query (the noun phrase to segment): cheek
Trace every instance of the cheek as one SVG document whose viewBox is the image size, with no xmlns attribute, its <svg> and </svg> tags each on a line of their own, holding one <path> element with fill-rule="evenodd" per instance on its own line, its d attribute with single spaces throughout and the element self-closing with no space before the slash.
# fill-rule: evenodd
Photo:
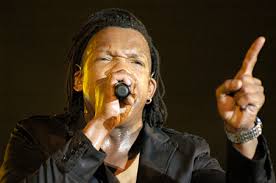
<svg viewBox="0 0 276 183">
<path fill-rule="evenodd" d="M 139 90 L 139 93 L 141 100 L 146 101 L 147 97 L 148 87 L 148 78 L 142 77 L 139 78 L 138 86 L 137 86 Z"/>
<path fill-rule="evenodd" d="M 87 99 L 90 103 L 92 99 L 93 100 L 94 91 L 93 90 L 95 83 L 94 85 L 95 80 L 94 82 L 93 80 L 89 74 L 85 74 L 83 78 L 83 94 L 86 99 Z"/>
<path fill-rule="evenodd" d="M 104 68 L 99 70 L 100 69 L 95 69 L 98 67 L 92 67 L 88 69 L 86 69 L 84 70 L 83 81 L 83 93 L 87 100 L 88 98 L 89 102 L 90 102 L 94 103 L 95 93 L 95 88 L 97 81 L 106 77 L 104 73 L 105 73 L 105 69 Z"/>
<path fill-rule="evenodd" d="M 87 99 L 91 100 L 91 96 L 93 99 L 94 94 L 94 90 L 96 81 L 96 76 L 95 72 L 84 71 L 86 72 L 84 72 L 83 81 L 83 93 Z"/>
</svg>

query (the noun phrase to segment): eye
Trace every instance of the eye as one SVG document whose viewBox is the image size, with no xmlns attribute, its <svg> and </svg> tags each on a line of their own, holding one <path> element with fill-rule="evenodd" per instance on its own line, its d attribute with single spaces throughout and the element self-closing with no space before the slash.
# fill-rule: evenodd
<svg viewBox="0 0 276 183">
<path fill-rule="evenodd" d="M 133 62 L 135 62 L 135 64 L 142 65 L 141 61 L 137 60 Z"/>
<path fill-rule="evenodd" d="M 135 59 L 134 58 L 133 63 L 141 66 L 144 66 L 144 63 L 140 60 Z"/>
<path fill-rule="evenodd" d="M 100 61 L 111 61 L 113 59 L 110 57 L 99 57 L 95 60 Z"/>
</svg>

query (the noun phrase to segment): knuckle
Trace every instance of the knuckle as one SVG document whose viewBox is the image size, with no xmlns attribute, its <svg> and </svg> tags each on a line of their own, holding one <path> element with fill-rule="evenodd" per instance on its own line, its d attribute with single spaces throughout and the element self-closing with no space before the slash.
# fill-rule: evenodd
<svg viewBox="0 0 276 183">
<path fill-rule="evenodd" d="M 259 87 L 260 92 L 264 93 L 264 87 L 262 86 Z"/>
<path fill-rule="evenodd" d="M 248 75 L 244 76 L 243 80 L 242 78 L 243 83 L 254 84 L 255 83 L 255 79 L 251 76 L 246 76 Z"/>
<path fill-rule="evenodd" d="M 232 80 L 230 79 L 226 80 L 222 85 L 224 85 L 225 88 L 229 88 L 231 86 Z"/>
<path fill-rule="evenodd" d="M 242 83 L 243 82 L 245 82 L 249 80 L 249 76 L 248 75 L 245 75 L 241 76 Z"/>
<path fill-rule="evenodd" d="M 247 86 L 243 86 L 241 89 L 241 92 L 244 93 L 248 93 L 249 90 Z"/>
<path fill-rule="evenodd" d="M 242 87 L 241 90 L 242 92 L 246 94 L 249 93 L 254 93 L 259 90 L 259 89 L 260 88 L 255 85 L 246 85 Z"/>
<path fill-rule="evenodd" d="M 262 81 L 261 80 L 257 78 L 253 78 L 255 83 L 262 85 Z"/>
<path fill-rule="evenodd" d="M 224 83 L 222 84 L 216 88 L 215 93 L 217 97 L 219 97 L 223 91 L 223 87 L 224 89 L 226 84 Z"/>
<path fill-rule="evenodd" d="M 246 94 L 242 97 L 243 100 L 248 101 L 252 98 L 252 95 Z"/>
<path fill-rule="evenodd" d="M 232 79 L 228 79 L 224 82 L 225 86 L 226 84 L 230 84 L 232 81 Z"/>
<path fill-rule="evenodd" d="M 246 102 L 244 98 L 240 98 L 237 102 L 237 103 L 239 106 L 243 106 L 247 103 Z"/>
<path fill-rule="evenodd" d="M 260 96 L 263 100 L 265 98 L 265 94 L 263 93 L 261 93 Z"/>
</svg>

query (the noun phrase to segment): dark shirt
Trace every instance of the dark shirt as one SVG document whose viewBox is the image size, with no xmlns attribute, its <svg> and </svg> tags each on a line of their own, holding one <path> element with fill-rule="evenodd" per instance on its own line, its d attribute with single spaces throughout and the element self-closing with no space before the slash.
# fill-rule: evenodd
<svg viewBox="0 0 276 183">
<path fill-rule="evenodd" d="M 0 176 L 0 182 L 63 182 L 76 182 L 80 183 L 95 182 L 118 182 L 111 169 L 104 165 L 105 152 L 97 151 L 86 137 L 81 130 L 85 125 L 83 118 L 75 123 L 67 123 L 68 118 L 66 114 L 57 116 L 38 116 L 23 120 L 18 123 L 12 133 L 8 144 L 6 150 L 4 161 L 1 167 Z M 258 157 L 252 160 L 248 159 L 240 154 L 228 141 L 227 146 L 227 168 L 225 173 L 220 166 L 217 160 L 211 157 L 209 147 L 205 140 L 200 137 L 186 133 L 181 133 L 171 129 L 150 127 L 146 122 L 140 133 L 131 150 L 129 156 L 140 153 L 137 182 L 161 182 L 206 183 L 210 182 L 215 183 L 233 182 L 237 183 L 241 182 L 246 183 L 274 183 L 275 179 L 269 152 L 266 142 L 263 136 L 258 137 L 259 143 L 257 149 Z"/>
</svg>

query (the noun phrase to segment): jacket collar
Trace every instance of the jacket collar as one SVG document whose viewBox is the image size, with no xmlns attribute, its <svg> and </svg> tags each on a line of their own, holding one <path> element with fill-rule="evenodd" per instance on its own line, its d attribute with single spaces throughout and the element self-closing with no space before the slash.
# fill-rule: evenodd
<svg viewBox="0 0 276 183">
<path fill-rule="evenodd" d="M 137 180 L 144 180 L 147 178 L 154 176 L 159 176 L 166 173 L 169 166 L 170 160 L 177 148 L 177 144 L 170 140 L 170 137 L 166 133 L 162 131 L 162 128 L 150 127 L 148 123 L 144 121 L 144 125 L 137 139 L 133 145 L 131 151 L 136 152 L 140 152 L 140 156 L 138 172 Z M 77 125 L 69 127 L 69 129 L 75 131 L 81 129 L 85 126 L 84 118 L 79 118 Z M 72 136 L 72 134 L 68 136 Z M 136 181 L 139 182 L 141 181 Z"/>
<path fill-rule="evenodd" d="M 177 144 L 176 144 L 171 141 L 169 136 L 159 128 L 150 127 L 147 123 L 144 123 L 144 127 L 141 134 L 142 138 L 140 149 L 140 157 L 138 173 L 138 179 L 142 180 L 146 180 L 145 179 L 153 176 L 157 177 L 163 175 L 161 174 L 166 174 L 167 170 L 168 169 L 170 160 L 176 150 L 177 146 Z"/>
</svg>

